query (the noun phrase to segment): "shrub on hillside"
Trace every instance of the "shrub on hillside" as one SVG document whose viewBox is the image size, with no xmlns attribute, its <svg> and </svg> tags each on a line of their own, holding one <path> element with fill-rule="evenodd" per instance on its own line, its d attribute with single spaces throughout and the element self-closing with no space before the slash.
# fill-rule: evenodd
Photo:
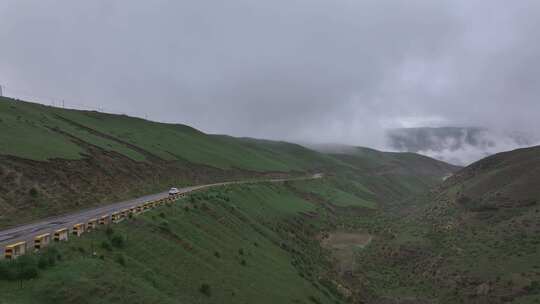
<svg viewBox="0 0 540 304">
<path fill-rule="evenodd" d="M 38 257 L 38 264 L 37 264 L 40 269 L 43 269 L 54 266 L 56 265 L 56 261 L 60 259 L 59 257 L 60 255 L 57 249 L 53 247 L 49 247 L 49 248 L 41 252 L 40 253 Z"/>
<path fill-rule="evenodd" d="M 170 232 L 170 229 L 168 221 L 164 220 L 159 224 L 159 228 L 164 231 L 166 232 Z"/>
<path fill-rule="evenodd" d="M 540 294 L 540 281 L 532 281 L 529 286 L 528 286 L 525 288 L 529 294 Z"/>
<path fill-rule="evenodd" d="M 313 296 L 309 296 L 309 300 L 313 303 L 317 304 L 321 304 L 322 303 L 320 299 L 317 297 Z"/>
<path fill-rule="evenodd" d="M 111 238 L 111 242 L 114 247 L 119 248 L 124 248 L 125 246 L 125 240 L 123 236 L 116 234 L 118 235 L 115 235 Z"/>
<path fill-rule="evenodd" d="M 108 251 L 111 251 L 112 249 L 111 243 L 105 240 L 105 241 L 102 242 L 101 245 L 102 248 Z"/>
<path fill-rule="evenodd" d="M 15 271 L 14 262 L 5 260 L 0 260 L 0 280 L 11 280 L 15 279 L 16 275 Z"/>
<path fill-rule="evenodd" d="M 125 258 L 123 254 L 120 254 L 116 256 L 115 261 L 119 264 L 124 267 L 126 266 L 126 262 Z"/>
<path fill-rule="evenodd" d="M 37 277 L 38 273 L 38 263 L 34 257 L 30 255 L 25 255 L 20 257 L 14 261 L 5 261 L 7 260 L 0 261 L 0 280 L 24 280 L 31 279 Z"/>
<path fill-rule="evenodd" d="M 30 255 L 24 255 L 13 261 L 4 260 L 0 261 L 0 280 L 26 280 L 35 278 L 38 274 L 38 262 L 34 256 Z"/>
<path fill-rule="evenodd" d="M 34 187 L 30 189 L 29 192 L 30 196 L 35 197 L 39 196 L 38 195 L 38 190 Z"/>
<path fill-rule="evenodd" d="M 210 296 L 211 294 L 211 288 L 209 284 L 205 283 L 204 283 L 199 287 L 199 291 L 203 294 L 207 296 Z"/>
<path fill-rule="evenodd" d="M 37 277 L 38 273 L 38 264 L 34 256 L 30 255 L 24 255 L 20 257 L 16 260 L 16 262 L 17 278 L 20 279 L 24 280 L 31 279 Z"/>
<path fill-rule="evenodd" d="M 38 260 L 38 268 L 40 269 L 44 269 L 48 267 L 48 261 L 46 257 L 42 256 L 40 256 Z"/>
<path fill-rule="evenodd" d="M 107 236 L 108 237 L 110 238 L 114 233 L 114 231 L 112 227 L 111 226 L 107 226 L 107 227 L 105 231 L 105 232 Z"/>
</svg>

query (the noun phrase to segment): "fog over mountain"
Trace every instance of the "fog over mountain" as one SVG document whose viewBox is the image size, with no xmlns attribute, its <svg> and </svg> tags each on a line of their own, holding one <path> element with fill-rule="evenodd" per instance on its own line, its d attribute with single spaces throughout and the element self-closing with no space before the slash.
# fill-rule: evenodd
<svg viewBox="0 0 540 304">
<path fill-rule="evenodd" d="M 447 127 L 431 128 L 427 127 L 423 128 L 408 128 L 392 129 L 387 132 L 388 147 L 394 150 L 419 153 L 425 155 L 458 165 L 465 165 L 495 153 L 534 145 L 540 142 L 533 135 L 517 132 L 512 132 L 496 131 L 484 128 L 474 127 Z"/>
</svg>

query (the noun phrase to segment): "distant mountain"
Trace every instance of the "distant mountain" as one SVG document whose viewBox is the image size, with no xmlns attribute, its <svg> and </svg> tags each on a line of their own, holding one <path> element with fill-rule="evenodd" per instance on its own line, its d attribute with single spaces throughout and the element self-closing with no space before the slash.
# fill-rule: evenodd
<svg viewBox="0 0 540 304">
<path fill-rule="evenodd" d="M 388 144 L 390 148 L 397 151 L 418 153 L 451 163 L 459 165 L 465 165 L 498 152 L 510 150 L 522 147 L 531 146 L 538 142 L 532 136 L 516 132 L 497 132 L 489 129 L 476 127 L 444 127 L 434 128 L 423 127 L 419 128 L 412 128 L 392 129 L 387 132 L 387 136 Z"/>
<path fill-rule="evenodd" d="M 350 179 L 366 185 L 371 189 L 377 189 L 375 192 L 379 193 L 378 200 L 385 203 L 394 202 L 399 202 L 407 197 L 403 194 L 410 193 L 418 195 L 423 193 L 428 189 L 439 184 L 446 178 L 450 176 L 461 168 L 429 157 L 414 153 L 407 153 L 385 152 L 369 148 L 350 146 L 338 144 L 311 144 L 310 148 L 320 152 L 325 153 L 335 159 L 339 160 L 353 170 L 357 174 L 351 175 Z M 386 203 L 386 207 L 391 206 Z"/>
<path fill-rule="evenodd" d="M 320 144 L 318 145 L 309 145 L 310 148 L 320 152 L 328 154 L 357 169 L 368 171 L 381 175 L 383 172 L 406 173 L 416 175 L 420 175 L 431 176 L 438 180 L 443 177 L 461 169 L 461 167 L 453 165 L 428 157 L 415 153 L 385 152 L 370 148 L 335 144 Z"/>
</svg>

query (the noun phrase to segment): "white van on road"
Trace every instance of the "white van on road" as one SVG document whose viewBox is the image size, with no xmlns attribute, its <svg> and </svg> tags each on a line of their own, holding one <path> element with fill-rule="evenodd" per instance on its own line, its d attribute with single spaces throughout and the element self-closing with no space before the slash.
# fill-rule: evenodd
<svg viewBox="0 0 540 304">
<path fill-rule="evenodd" d="M 175 195 L 180 193 L 178 189 L 176 188 L 171 188 L 169 191 L 169 195 Z"/>
</svg>

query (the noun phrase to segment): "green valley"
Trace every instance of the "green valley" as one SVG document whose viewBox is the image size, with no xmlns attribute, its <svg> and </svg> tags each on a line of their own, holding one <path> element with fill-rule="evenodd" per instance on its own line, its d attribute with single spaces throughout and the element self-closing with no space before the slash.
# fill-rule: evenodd
<svg viewBox="0 0 540 304">
<path fill-rule="evenodd" d="M 162 206 L 143 214 L 131 216 L 119 224 L 108 226 L 11 261 L 0 261 L 0 303 L 404 303 L 535 303 L 539 300 L 538 209 L 538 147 L 498 154 L 462 168 L 413 153 L 384 152 L 362 147 L 327 147 L 315 150 L 292 143 L 206 134 L 185 125 L 159 123 L 121 115 L 62 109 L 2 98 L 0 109 L 0 226 L 4 229 L 48 217 L 71 213 L 161 191 L 172 186 L 180 187 L 224 181 L 250 181 L 254 183 L 221 186 L 192 193 L 170 205 Z M 323 178 L 264 182 L 269 179 L 311 176 L 319 172 Z"/>
</svg>

